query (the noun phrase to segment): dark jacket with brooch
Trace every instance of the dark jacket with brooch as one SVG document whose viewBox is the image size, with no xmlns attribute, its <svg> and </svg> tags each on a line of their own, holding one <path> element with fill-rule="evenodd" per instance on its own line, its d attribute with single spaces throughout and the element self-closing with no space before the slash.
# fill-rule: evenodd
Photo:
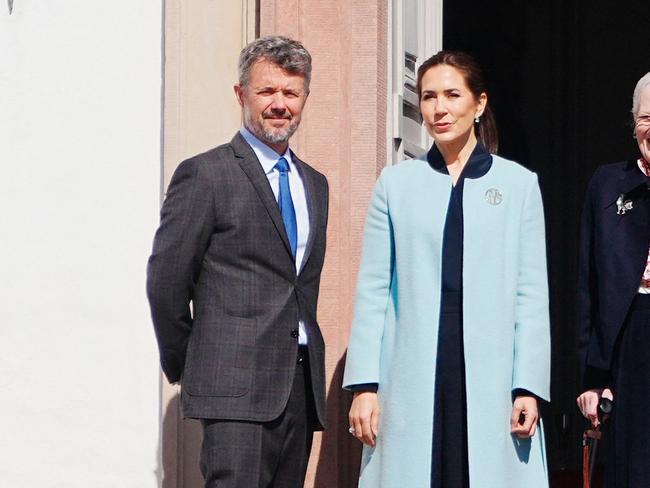
<svg viewBox="0 0 650 488">
<path fill-rule="evenodd" d="M 584 389 L 608 386 L 612 384 L 611 370 L 615 354 L 616 343 L 631 304 L 637 292 L 647 262 L 650 239 L 650 193 L 648 189 L 648 178 L 640 171 L 636 159 L 599 167 L 594 174 L 588 188 L 582 218 L 578 280 L 577 315 L 578 349 L 581 371 L 580 378 Z M 622 204 L 630 201 L 632 208 L 620 213 L 617 201 L 622 195 Z"/>
</svg>

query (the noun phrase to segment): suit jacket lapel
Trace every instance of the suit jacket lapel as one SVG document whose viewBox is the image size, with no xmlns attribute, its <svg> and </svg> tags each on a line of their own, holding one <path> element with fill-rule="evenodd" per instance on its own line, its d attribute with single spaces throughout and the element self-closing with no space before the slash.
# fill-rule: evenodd
<svg viewBox="0 0 650 488">
<path fill-rule="evenodd" d="M 320 224 L 322 211 L 319 204 L 321 195 L 312 175 L 306 168 L 306 164 L 302 161 L 292 152 L 293 161 L 298 169 L 305 187 L 305 192 L 309 217 L 310 229 L 306 246 L 299 273 L 304 269 L 312 250 L 316 231 Z"/>
<path fill-rule="evenodd" d="M 251 182 L 275 226 L 283 242 L 290 257 L 293 258 L 288 238 L 278 205 L 266 175 L 254 152 L 246 142 L 239 132 L 232 138 L 231 144 L 241 167 Z"/>
</svg>

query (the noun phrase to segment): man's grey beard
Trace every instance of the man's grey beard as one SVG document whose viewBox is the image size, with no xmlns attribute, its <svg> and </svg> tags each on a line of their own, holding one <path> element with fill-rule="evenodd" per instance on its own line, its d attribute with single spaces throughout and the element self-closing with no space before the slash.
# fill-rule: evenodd
<svg viewBox="0 0 650 488">
<path fill-rule="evenodd" d="M 263 137 L 257 136 L 265 142 L 274 143 L 280 143 L 287 142 L 297 129 L 298 125 L 291 123 L 288 128 L 283 130 L 280 132 L 276 132 L 269 130 L 265 130 L 262 128 L 263 133 Z"/>
<path fill-rule="evenodd" d="M 283 143 L 288 141 L 298 128 L 299 122 L 297 124 L 294 119 L 290 119 L 290 124 L 288 128 L 275 131 L 266 129 L 260 124 L 255 123 L 251 118 L 247 110 L 244 110 L 244 125 L 259 139 L 264 142 L 273 144 L 278 143 Z"/>
</svg>

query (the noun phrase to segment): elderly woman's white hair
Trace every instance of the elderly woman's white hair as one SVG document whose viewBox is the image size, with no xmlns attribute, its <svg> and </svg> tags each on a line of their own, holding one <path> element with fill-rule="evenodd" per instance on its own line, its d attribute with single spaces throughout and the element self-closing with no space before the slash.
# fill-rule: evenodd
<svg viewBox="0 0 650 488">
<path fill-rule="evenodd" d="M 635 89 L 633 93 L 632 108 L 632 114 L 635 120 L 638 114 L 640 102 L 641 94 L 646 87 L 650 85 L 650 72 L 647 72 L 637 83 Z"/>
</svg>

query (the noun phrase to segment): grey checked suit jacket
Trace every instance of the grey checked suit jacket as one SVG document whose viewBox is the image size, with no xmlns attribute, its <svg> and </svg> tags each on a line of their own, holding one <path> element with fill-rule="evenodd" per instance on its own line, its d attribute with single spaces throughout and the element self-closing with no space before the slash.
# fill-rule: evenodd
<svg viewBox="0 0 650 488">
<path fill-rule="evenodd" d="M 185 417 L 256 421 L 269 421 L 278 417 L 287 405 L 296 365 L 299 317 L 304 320 L 309 340 L 309 353 L 313 390 L 320 429 L 325 423 L 324 343 L 316 318 L 317 299 L 325 249 L 328 208 L 328 184 L 324 176 L 294 156 L 294 161 L 302 176 L 306 191 L 310 222 L 310 232 L 301 270 L 297 273 L 279 209 L 267 178 L 253 151 L 238 132 L 231 142 L 184 161 L 174 173 L 161 212 L 161 223 L 155 237 L 147 272 L 147 291 L 164 373 L 171 382 L 182 381 L 182 407 Z"/>
</svg>

